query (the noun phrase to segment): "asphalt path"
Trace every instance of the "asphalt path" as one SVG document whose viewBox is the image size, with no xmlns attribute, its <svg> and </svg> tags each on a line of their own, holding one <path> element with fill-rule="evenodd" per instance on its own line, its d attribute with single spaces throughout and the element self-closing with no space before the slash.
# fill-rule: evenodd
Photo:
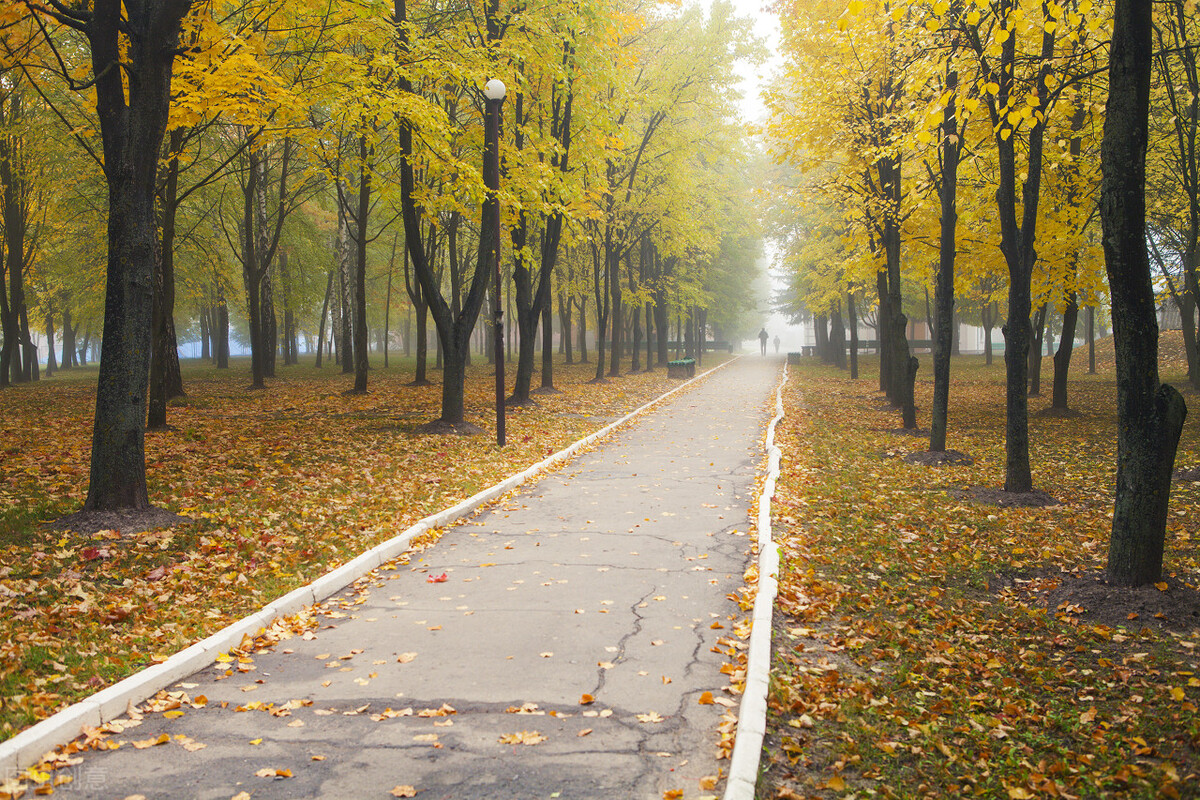
<svg viewBox="0 0 1200 800">
<path fill-rule="evenodd" d="M 729 761 L 718 760 L 719 726 L 740 699 L 728 689 L 734 623 L 746 617 L 731 598 L 751 561 L 750 510 L 763 459 L 762 438 L 782 360 L 746 355 L 657 407 L 564 467 L 444 533 L 438 543 L 404 563 L 380 570 L 323 604 L 308 638 L 293 637 L 241 661 L 218 663 L 170 687 L 192 701 L 168 714 L 151 713 L 112 740 L 125 741 L 117 750 L 87 753 L 55 795 L 103 798 L 378 798 L 414 795 L 419 798 L 529 799 L 654 798 L 682 789 L 682 798 L 717 797 L 724 785 L 709 786 Z"/>
</svg>

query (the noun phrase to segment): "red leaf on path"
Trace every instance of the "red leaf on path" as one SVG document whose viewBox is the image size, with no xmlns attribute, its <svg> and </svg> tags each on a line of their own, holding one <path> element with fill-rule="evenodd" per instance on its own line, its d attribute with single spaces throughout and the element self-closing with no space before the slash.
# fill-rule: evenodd
<svg viewBox="0 0 1200 800">
<path fill-rule="evenodd" d="M 160 566 L 147 573 L 146 578 L 150 581 L 156 581 L 162 579 L 167 575 L 166 567 Z"/>
<path fill-rule="evenodd" d="M 252 488 L 256 486 L 258 482 L 252 478 L 243 483 L 243 487 Z"/>
<path fill-rule="evenodd" d="M 427 582 L 432 583 L 439 583 L 447 581 L 448 577 L 447 573 L 443 572 L 442 574 L 437 576 L 431 575 L 427 576 Z"/>
</svg>

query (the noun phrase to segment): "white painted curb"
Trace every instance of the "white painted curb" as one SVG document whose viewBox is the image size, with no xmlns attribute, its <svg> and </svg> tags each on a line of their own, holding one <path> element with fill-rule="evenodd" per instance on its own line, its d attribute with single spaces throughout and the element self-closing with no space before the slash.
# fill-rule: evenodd
<svg viewBox="0 0 1200 800">
<path fill-rule="evenodd" d="M 139 703 L 175 682 L 208 666 L 217 655 L 239 645 L 245 635 L 255 635 L 279 617 L 293 614 L 338 592 L 354 581 L 404 552 L 412 539 L 434 528 L 444 527 L 565 461 L 654 406 L 741 357 L 737 356 L 693 378 L 652 400 L 612 423 L 524 470 L 447 509 L 422 519 L 404 531 L 308 584 L 277 599 L 263 608 L 173 655 L 165 661 L 147 668 L 68 707 L 0 744 L 0 777 L 7 771 L 36 765 L 47 752 L 80 736 L 82 726 L 96 727 L 125 713 L 129 703 Z"/>
<path fill-rule="evenodd" d="M 759 502 L 757 526 L 758 530 L 759 564 L 758 589 L 753 610 L 752 629 L 748 650 L 745 687 L 739 709 L 737 731 L 723 800 L 754 800 L 765 729 L 771 660 L 772 612 L 778 586 L 779 550 L 772 540 L 771 503 L 780 469 L 781 449 L 774 444 L 776 426 L 784 417 L 782 391 L 788 379 L 787 364 L 776 392 L 776 415 L 768 425 L 764 447 L 768 455 L 768 467 Z"/>
</svg>

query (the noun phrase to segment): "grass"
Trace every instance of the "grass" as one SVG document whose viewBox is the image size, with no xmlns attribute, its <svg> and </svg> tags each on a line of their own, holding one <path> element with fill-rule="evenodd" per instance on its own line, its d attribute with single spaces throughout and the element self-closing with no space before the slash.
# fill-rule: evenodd
<svg viewBox="0 0 1200 800">
<path fill-rule="evenodd" d="M 1200 797 L 1200 656 L 1200 617 L 1192 617 L 1200 571 L 1200 484 L 1176 481 L 1172 495 L 1165 584 L 1144 592 L 1054 600 L 1104 566 L 1115 478 L 1115 388 L 1110 359 L 1099 375 L 1083 375 L 1077 360 L 1069 395 L 1076 417 L 1039 416 L 1049 397 L 1030 400 L 1033 482 L 1061 503 L 1048 508 L 999 508 L 970 500 L 970 488 L 1003 486 L 1004 366 L 969 357 L 954 361 L 948 446 L 974 457 L 974 465 L 931 467 L 908 463 L 903 456 L 926 448 L 929 440 L 896 432 L 900 418 L 877 395 L 877 361 L 867 361 L 858 382 L 837 370 L 808 362 L 793 371 L 780 438 L 785 460 L 774 509 L 782 557 L 767 756 L 760 797 Z M 1200 439 L 1195 411 L 1186 426 L 1176 466 L 1200 464 Z M 927 427 L 932 384 L 918 382 L 919 425 Z M 1183 388 L 1177 360 L 1163 376 Z M 1165 619 L 1156 618 L 1143 604 L 1161 601 Z M 1119 623 L 1098 614 L 1124 610 Z M 1196 393 L 1184 390 L 1190 404 L 1198 406 Z M 1042 389 L 1049 392 L 1049 363 Z"/>
<path fill-rule="evenodd" d="M 194 362 L 184 362 L 185 399 L 169 404 L 169 430 L 146 435 L 146 458 L 151 502 L 194 519 L 192 523 L 144 533 L 51 531 L 41 524 L 80 509 L 86 493 L 96 372 L 88 369 L 57 373 L 52 379 L 0 392 L 0 585 L 0 739 L 184 647 L 409 527 L 412 523 L 542 459 L 676 385 L 660 370 L 589 385 L 595 364 L 556 365 L 556 382 L 563 394 L 538 396 L 536 406 L 508 410 L 508 446 L 499 449 L 490 433 L 472 437 L 424 436 L 415 427 L 439 416 L 441 386 L 411 387 L 413 361 L 394 358 L 389 369 L 372 369 L 367 396 L 342 396 L 353 380 L 335 368 L 281 367 L 265 391 L 249 391 L 248 363 L 235 359 L 229 371 Z M 492 431 L 494 386 L 491 368 L 478 363 L 467 371 L 467 420 Z"/>
</svg>

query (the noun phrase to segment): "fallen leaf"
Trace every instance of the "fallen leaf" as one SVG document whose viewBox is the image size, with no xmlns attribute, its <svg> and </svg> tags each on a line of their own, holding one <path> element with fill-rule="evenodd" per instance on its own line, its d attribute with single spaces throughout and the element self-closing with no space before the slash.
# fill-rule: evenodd
<svg viewBox="0 0 1200 800">
<path fill-rule="evenodd" d="M 146 749 L 150 747 L 167 743 L 170 741 L 170 737 L 167 733 L 162 733 L 157 738 L 131 742 L 136 749 Z"/>
<path fill-rule="evenodd" d="M 714 699 L 711 691 L 705 691 L 698 697 L 698 704 L 703 705 L 709 705 L 714 704 Z"/>
<path fill-rule="evenodd" d="M 642 723 L 658 723 L 664 721 L 664 718 L 654 711 L 647 712 L 649 713 L 635 715 L 638 721 Z"/>
<path fill-rule="evenodd" d="M 395 797 L 402 798 L 411 798 L 416 796 L 417 791 L 412 785 L 397 785 L 391 790 L 390 794 Z"/>
<path fill-rule="evenodd" d="M 593 732 L 593 728 L 584 728 L 577 733 L 577 737 L 583 737 L 588 735 Z"/>
<path fill-rule="evenodd" d="M 595 700 L 594 696 L 590 694 L 584 693 L 581 697 L 579 703 L 581 705 L 588 705 L 593 704 Z"/>
<path fill-rule="evenodd" d="M 503 744 L 518 744 L 532 746 L 545 741 L 549 738 L 536 731 L 521 731 L 514 733 L 502 735 L 498 741 Z"/>
</svg>

